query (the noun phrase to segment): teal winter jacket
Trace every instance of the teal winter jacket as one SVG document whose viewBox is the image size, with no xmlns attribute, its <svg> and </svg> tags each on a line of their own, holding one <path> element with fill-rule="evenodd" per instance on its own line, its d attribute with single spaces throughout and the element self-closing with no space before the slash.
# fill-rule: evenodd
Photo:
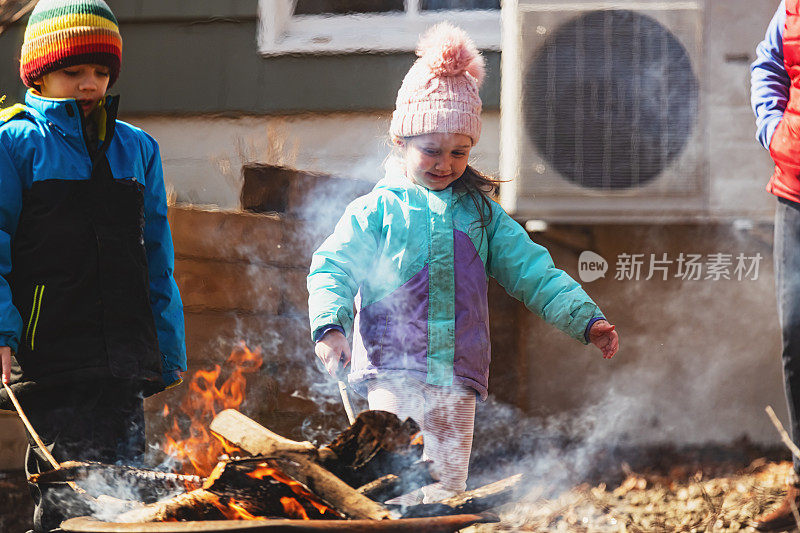
<svg viewBox="0 0 800 533">
<path fill-rule="evenodd" d="M 587 325 L 602 313 L 577 282 L 555 266 L 547 249 L 531 241 L 525 230 L 493 201 L 485 229 L 481 227 L 479 210 L 468 194 L 449 187 L 441 191 L 433 191 L 410 182 L 399 167 L 388 165 L 387 175 L 370 193 L 349 204 L 331 236 L 314 252 L 308 281 L 311 328 L 314 339 L 325 329 L 334 325 L 348 334 L 353 331 L 353 355 L 349 381 L 362 393 L 364 379 L 392 372 L 402 372 L 429 384 L 447 386 L 456 382 L 472 387 L 484 400 L 487 394 L 490 350 L 487 293 L 489 276 L 494 278 L 511 294 L 537 315 L 584 344 Z"/>
</svg>

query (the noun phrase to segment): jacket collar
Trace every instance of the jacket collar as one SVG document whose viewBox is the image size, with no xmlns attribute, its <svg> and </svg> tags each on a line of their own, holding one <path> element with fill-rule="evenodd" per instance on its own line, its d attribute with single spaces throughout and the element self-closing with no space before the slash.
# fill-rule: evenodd
<svg viewBox="0 0 800 533">
<path fill-rule="evenodd" d="M 385 164 L 385 177 L 376 184 L 375 188 L 402 189 L 415 189 L 425 193 L 429 193 L 442 198 L 446 198 L 452 196 L 455 200 L 460 199 L 466 192 L 462 190 L 458 191 L 453 191 L 452 185 L 441 191 L 431 191 L 424 187 L 414 183 L 406 176 L 402 161 L 395 157 L 390 157 Z"/>
<path fill-rule="evenodd" d="M 49 123 L 54 125 L 65 133 L 72 135 L 83 136 L 81 111 L 76 100 L 72 98 L 51 98 L 45 97 L 30 88 L 25 94 L 25 105 L 35 111 Z M 119 96 L 106 95 L 101 102 L 104 111 L 102 115 L 105 119 L 105 129 L 101 124 L 101 128 L 104 132 L 116 119 Z"/>
</svg>

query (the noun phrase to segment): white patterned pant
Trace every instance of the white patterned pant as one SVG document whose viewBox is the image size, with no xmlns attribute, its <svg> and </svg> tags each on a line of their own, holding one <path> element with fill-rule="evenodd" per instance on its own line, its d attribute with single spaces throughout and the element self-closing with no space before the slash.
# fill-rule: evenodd
<svg viewBox="0 0 800 533">
<path fill-rule="evenodd" d="M 424 383 L 412 378 L 379 378 L 367 380 L 369 409 L 395 413 L 402 421 L 409 417 L 415 420 L 422 428 L 424 443 L 424 458 L 433 461 L 433 476 L 438 482 L 423 489 L 425 504 L 443 499 L 465 490 L 473 436 L 476 401 L 476 392 L 471 388 L 458 384 L 451 386 L 437 386 Z"/>
</svg>

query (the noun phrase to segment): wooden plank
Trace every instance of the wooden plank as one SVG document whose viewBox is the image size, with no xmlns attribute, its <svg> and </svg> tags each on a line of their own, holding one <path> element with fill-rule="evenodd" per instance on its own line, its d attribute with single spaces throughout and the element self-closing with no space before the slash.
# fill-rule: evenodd
<svg viewBox="0 0 800 533">
<path fill-rule="evenodd" d="M 371 520 L 324 521 L 320 520 L 211 521 L 201 522 L 175 522 L 146 524 L 101 522 L 87 517 L 74 518 L 62 523 L 60 528 L 67 532 L 82 533 L 166 533 L 203 532 L 252 533 L 263 531 L 283 532 L 288 531 L 308 532 L 337 531 L 349 533 L 438 533 L 455 532 L 476 523 L 499 522 L 497 518 L 490 515 L 457 515 L 439 517 L 377 521 Z"/>
<path fill-rule="evenodd" d="M 202 209 L 178 206 L 171 206 L 168 215 L 177 257 L 198 258 L 268 264 L 282 266 L 306 266 L 311 258 L 298 258 L 296 254 L 284 246 L 284 234 L 285 220 L 279 216 L 272 215 Z"/>
<path fill-rule="evenodd" d="M 282 270 L 276 267 L 265 266 L 242 263 L 228 263 L 217 261 L 186 259 L 178 258 L 175 264 L 175 279 L 179 287 L 184 309 L 190 312 L 209 310 L 256 312 L 278 314 L 282 301 Z"/>
<path fill-rule="evenodd" d="M 16 413 L 0 411 L 0 470 L 21 470 L 24 465 L 25 452 L 28 442 L 23 425 Z"/>
</svg>

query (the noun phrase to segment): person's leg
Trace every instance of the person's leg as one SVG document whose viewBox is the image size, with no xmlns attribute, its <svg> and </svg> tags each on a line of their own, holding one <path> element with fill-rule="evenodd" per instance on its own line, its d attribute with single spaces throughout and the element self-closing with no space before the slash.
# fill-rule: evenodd
<svg viewBox="0 0 800 533">
<path fill-rule="evenodd" d="M 54 458 L 60 463 L 69 460 L 74 460 L 75 445 L 71 440 L 73 434 L 80 434 L 87 429 L 80 426 L 80 417 L 75 415 L 84 397 L 75 389 L 66 388 L 57 392 L 38 394 L 34 399 L 22 400 L 22 406 L 33 427 Z M 90 514 L 90 507 L 65 483 L 53 483 L 41 485 L 29 482 L 29 489 L 34 502 L 33 526 L 35 532 L 48 532 L 57 528 L 62 521 L 72 516 Z M 28 435 L 29 443 L 26 453 L 25 472 L 27 477 L 39 473 L 54 469 L 31 435 Z"/>
<path fill-rule="evenodd" d="M 146 447 L 143 396 L 138 387 L 134 384 L 123 381 L 106 389 L 101 400 L 91 418 L 92 436 L 98 455 L 102 457 L 102 461 L 108 463 L 141 467 L 144 463 L 145 445 Z"/>
<path fill-rule="evenodd" d="M 367 380 L 368 393 L 367 398 L 370 410 L 381 410 L 393 413 L 402 421 L 411 417 L 421 428 L 424 420 L 424 411 L 423 384 L 414 379 L 380 378 Z"/>
<path fill-rule="evenodd" d="M 775 279 L 780 324 L 782 333 L 782 359 L 786 398 L 789 412 L 791 436 L 795 443 L 800 442 L 800 364 L 800 204 L 779 200 L 776 213 L 774 247 Z M 800 458 L 794 457 L 794 471 L 796 475 L 800 474 Z"/>
<path fill-rule="evenodd" d="M 57 461 L 96 461 L 108 464 L 142 465 L 145 449 L 143 399 L 137 388 L 124 381 L 112 380 L 101 384 L 86 385 L 41 396 L 23 406 L 34 427 Z M 71 517 L 91 514 L 91 507 L 66 484 L 55 483 L 45 485 L 29 484 L 34 503 L 34 531 L 45 532 L 54 529 L 64 520 Z M 31 437 L 26 457 L 26 475 L 54 469 Z"/>
<path fill-rule="evenodd" d="M 465 490 L 474 429 L 476 402 L 476 394 L 474 390 L 461 384 L 448 387 L 425 385 L 425 414 L 423 429 L 425 455 L 432 460 L 438 482 L 423 489 L 425 503 L 431 503 L 454 495 Z"/>
<path fill-rule="evenodd" d="M 789 415 L 790 429 L 792 440 L 796 443 L 800 442 L 800 360 L 800 205 L 780 199 L 776 208 L 774 238 L 774 251 L 775 287 L 779 318 L 782 335 L 782 358 L 785 392 Z M 787 494 L 778 508 L 757 518 L 755 524 L 756 529 L 764 531 L 782 530 L 796 525 L 793 507 L 800 505 L 800 490 L 798 489 L 800 477 L 800 459 L 793 457 L 793 474 L 787 485 Z"/>
<path fill-rule="evenodd" d="M 423 390 L 424 384 L 414 379 L 388 379 L 378 378 L 367 381 L 368 393 L 367 397 L 370 410 L 380 410 L 394 413 L 402 422 L 407 418 L 412 418 L 422 429 L 424 420 L 424 405 Z M 392 505 L 408 506 L 417 504 L 422 502 L 422 493 L 418 489 L 385 502 Z M 428 437 L 423 436 L 426 442 Z"/>
</svg>

